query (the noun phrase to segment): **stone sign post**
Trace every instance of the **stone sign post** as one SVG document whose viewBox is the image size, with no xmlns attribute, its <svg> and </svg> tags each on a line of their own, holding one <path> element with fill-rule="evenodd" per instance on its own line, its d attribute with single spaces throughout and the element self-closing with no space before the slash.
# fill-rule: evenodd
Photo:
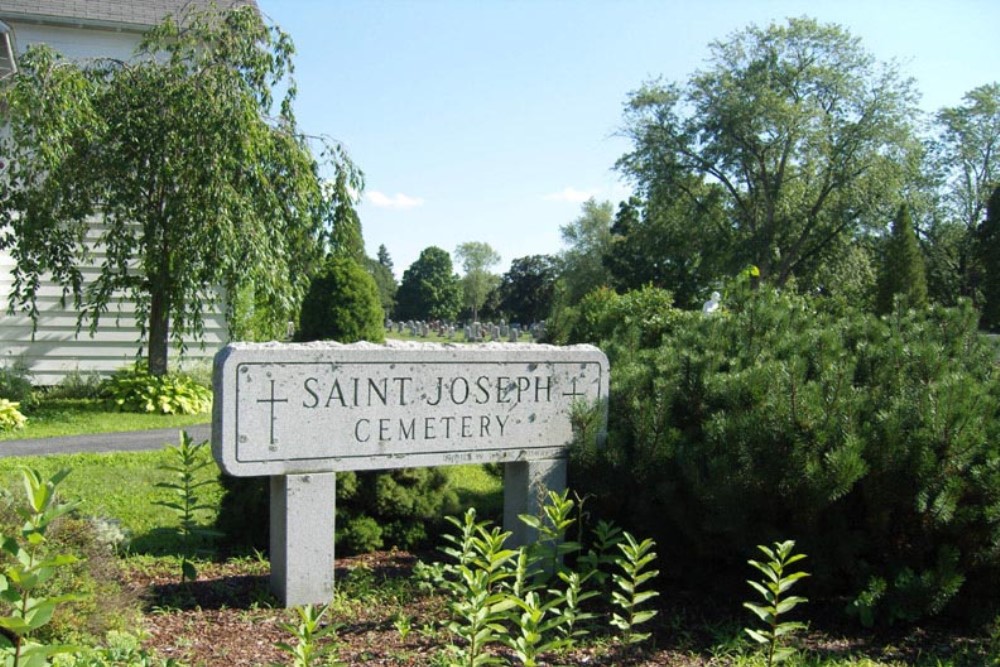
<svg viewBox="0 0 1000 667">
<path fill-rule="evenodd" d="M 343 345 L 327 342 L 298 344 L 229 344 L 215 358 L 212 444 L 215 461 L 231 476 L 270 476 L 271 588 L 286 606 L 329 602 L 333 594 L 336 472 L 493 462 L 505 463 L 504 524 L 519 545 L 533 538 L 517 517 L 521 513 L 537 514 L 546 489 L 561 491 L 566 485 L 566 449 L 572 439 L 571 411 L 577 407 L 598 408 L 606 415 L 609 375 L 607 357 L 592 346 L 562 347 L 512 344 L 452 345 L 409 343 Z"/>
</svg>

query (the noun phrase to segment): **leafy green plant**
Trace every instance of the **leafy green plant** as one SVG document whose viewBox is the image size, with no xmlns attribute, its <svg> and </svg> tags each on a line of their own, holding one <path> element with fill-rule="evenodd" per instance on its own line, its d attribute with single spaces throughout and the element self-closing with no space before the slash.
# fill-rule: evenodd
<svg viewBox="0 0 1000 667">
<path fill-rule="evenodd" d="M 565 620 L 559 612 L 558 605 L 563 601 L 561 597 L 555 597 L 543 602 L 538 591 L 528 591 L 523 598 L 510 597 L 517 608 L 510 617 L 517 629 L 516 634 L 505 635 L 505 642 L 514 652 L 525 667 L 537 667 L 540 654 L 562 648 L 568 644 L 568 640 L 556 631 L 565 624 Z"/>
<path fill-rule="evenodd" d="M 17 402 L 13 402 L 5 398 L 0 398 L 0 431 L 14 430 L 23 428 L 28 419 L 19 411 L 20 404 Z"/>
<path fill-rule="evenodd" d="M 40 402 L 39 394 L 33 386 L 29 368 L 23 358 L 19 357 L 12 362 L 0 365 L 0 397 L 19 404 L 22 409 L 29 412 L 35 408 Z"/>
<path fill-rule="evenodd" d="M 214 479 L 199 479 L 198 472 L 211 464 L 211 460 L 205 456 L 207 441 L 195 445 L 188 432 L 181 430 L 179 444 L 166 449 L 173 454 L 173 461 L 167 462 L 160 466 L 162 470 L 172 473 L 174 477 L 173 481 L 161 482 L 155 486 L 173 491 L 174 499 L 169 501 L 158 501 L 154 504 L 173 510 L 179 521 L 178 532 L 183 548 L 181 560 L 181 581 L 195 580 L 197 576 L 197 569 L 190 559 L 195 539 L 218 536 L 218 532 L 200 525 L 198 519 L 200 513 L 213 509 L 212 505 L 202 502 L 199 497 L 199 489 L 215 483 Z"/>
<path fill-rule="evenodd" d="M 565 489 L 560 493 L 553 491 L 548 492 L 547 501 L 541 506 L 542 516 L 522 514 L 518 516 L 522 522 L 537 532 L 537 539 L 531 546 L 533 559 L 541 565 L 541 571 L 544 576 L 550 577 L 566 570 L 564 563 L 565 557 L 580 550 L 580 543 L 566 540 L 566 534 L 575 522 L 574 513 L 575 502 L 569 498 L 569 490 Z"/>
<path fill-rule="evenodd" d="M 461 521 L 450 516 L 447 520 L 460 530 L 458 535 L 446 535 L 445 539 L 454 545 L 441 550 L 456 561 L 444 567 L 446 572 L 445 587 L 453 594 L 449 606 L 453 618 L 447 628 L 464 642 L 462 646 L 451 645 L 455 665 L 470 667 L 502 663 L 486 651 L 488 645 L 496 643 L 506 632 L 503 622 L 514 603 L 503 589 L 502 583 L 513 575 L 508 566 L 517 552 L 502 547 L 510 533 L 490 526 L 488 521 L 477 521 L 475 509 L 469 508 Z"/>
<path fill-rule="evenodd" d="M 59 502 L 56 493 L 56 486 L 69 474 L 69 470 L 61 470 L 46 481 L 35 470 L 25 469 L 22 476 L 28 505 L 17 510 L 24 523 L 19 536 L 4 536 L 0 548 L 10 559 L 0 576 L 0 600 L 6 608 L 0 616 L 0 653 L 6 664 L 15 667 L 41 667 L 48 664 L 49 657 L 58 653 L 75 651 L 76 647 L 61 645 L 44 645 L 30 641 L 31 634 L 48 623 L 59 604 L 74 599 L 73 595 L 47 596 L 40 594 L 41 587 L 55 575 L 60 567 L 73 563 L 76 558 L 67 554 L 45 554 L 46 533 L 54 521 L 72 510 L 73 504 Z"/>
<path fill-rule="evenodd" d="M 763 597 L 764 604 L 746 602 L 743 606 L 755 614 L 765 625 L 764 629 L 745 628 L 745 632 L 754 640 L 765 647 L 767 667 L 775 663 L 784 661 L 794 654 L 794 649 L 782 645 L 783 641 L 793 633 L 805 627 L 801 622 L 782 621 L 781 617 L 801 603 L 806 602 L 806 598 L 786 595 L 787 591 L 799 580 L 810 575 L 804 572 L 787 572 L 787 568 L 792 564 L 805 558 L 805 554 L 793 554 L 795 542 L 790 540 L 783 542 L 775 542 L 772 548 L 762 545 L 757 546 L 768 558 L 765 562 L 750 560 L 749 564 L 761 572 L 764 576 L 760 582 L 751 580 L 747 582 Z"/>
<path fill-rule="evenodd" d="M 198 414 L 207 412 L 211 409 L 212 395 L 210 390 L 187 375 L 179 373 L 173 373 L 157 376 L 139 366 L 117 371 L 102 383 L 101 394 L 110 400 L 121 411 L 169 414 Z"/>
<path fill-rule="evenodd" d="M 637 632 L 635 628 L 648 622 L 657 614 L 657 610 L 639 610 L 640 605 L 659 595 L 658 591 L 641 589 L 659 574 L 659 570 L 651 570 L 647 567 L 656 559 L 655 544 L 650 538 L 639 542 L 630 533 L 624 532 L 624 542 L 617 545 L 622 554 L 615 560 L 623 573 L 613 575 L 612 579 L 617 589 L 612 594 L 612 603 L 622 611 L 613 613 L 611 623 L 621 630 L 622 641 L 627 645 L 633 645 L 643 641 L 649 637 L 650 633 Z"/>
<path fill-rule="evenodd" d="M 487 653 L 487 645 L 502 643 L 512 650 L 524 665 L 538 664 L 541 654 L 568 649 L 581 637 L 589 633 L 584 623 L 598 617 L 584 606 L 584 602 L 600 593 L 589 585 L 607 558 L 592 551 L 588 563 L 577 562 L 584 570 L 577 572 L 569 563 L 553 560 L 580 547 L 573 545 L 565 552 L 559 552 L 557 541 L 572 528 L 573 502 L 568 500 L 568 493 L 550 493 L 539 518 L 520 517 L 554 544 L 543 549 L 525 545 L 514 551 L 502 546 L 510 533 L 502 533 L 488 521 L 477 521 L 474 508 L 467 511 L 461 520 L 451 516 L 446 520 L 459 530 L 444 538 L 449 544 L 441 550 L 453 559 L 451 563 L 418 564 L 414 571 L 421 585 L 446 592 L 451 613 L 448 629 L 463 642 L 450 648 L 454 665 L 494 665 L 496 658 Z M 623 629 L 626 643 L 632 646 L 649 636 L 635 630 L 654 616 L 657 612 L 638 608 L 658 593 L 644 589 L 658 572 L 648 567 L 656 557 L 651 540 L 640 542 L 607 523 L 601 523 L 600 548 L 609 548 L 624 539 L 613 565 L 625 574 L 615 574 L 614 604 L 622 613 L 613 613 L 610 623 Z M 553 577 L 554 562 L 559 564 Z"/>
<path fill-rule="evenodd" d="M 336 624 L 323 625 L 323 618 L 328 611 L 329 605 L 317 609 L 313 604 L 294 608 L 299 619 L 297 623 L 284 623 L 280 626 L 296 638 L 295 644 L 280 642 L 275 646 L 292 657 L 292 667 L 309 667 L 320 664 L 330 667 L 345 667 L 347 663 L 342 662 L 329 656 L 336 646 L 329 643 L 321 645 L 320 640 L 334 635 L 340 626 Z"/>
<path fill-rule="evenodd" d="M 101 386 L 104 378 L 96 371 L 85 373 L 77 369 L 65 374 L 58 384 L 47 389 L 44 395 L 46 400 L 55 398 L 64 399 L 90 399 L 99 398 L 101 394 Z"/>
</svg>

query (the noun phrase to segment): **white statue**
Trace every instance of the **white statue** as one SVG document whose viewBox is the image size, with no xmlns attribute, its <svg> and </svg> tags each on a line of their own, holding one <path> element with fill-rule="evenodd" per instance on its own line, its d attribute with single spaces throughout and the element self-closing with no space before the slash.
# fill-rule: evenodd
<svg viewBox="0 0 1000 667">
<path fill-rule="evenodd" d="M 721 294 L 717 291 L 713 291 L 709 300 L 704 303 L 702 309 L 704 314 L 710 314 L 715 312 L 719 309 Z"/>
</svg>

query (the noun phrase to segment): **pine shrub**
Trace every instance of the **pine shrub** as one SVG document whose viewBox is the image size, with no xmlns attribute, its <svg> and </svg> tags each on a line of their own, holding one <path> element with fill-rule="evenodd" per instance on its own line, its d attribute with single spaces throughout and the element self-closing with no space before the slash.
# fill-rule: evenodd
<svg viewBox="0 0 1000 667">
<path fill-rule="evenodd" d="M 301 309 L 297 336 L 298 341 L 331 340 L 347 343 L 359 341 L 384 342 L 383 313 L 377 287 L 372 277 L 355 260 L 335 254 L 327 259 L 319 274 L 313 278 Z"/>
<path fill-rule="evenodd" d="M 608 346 L 612 363 L 611 420 L 606 448 L 581 443 L 573 452 L 572 482 L 579 490 L 595 495 L 595 511 L 657 541 L 686 582 L 715 582 L 730 591 L 740 587 L 743 555 L 759 543 L 791 534 L 813 558 L 813 589 L 826 596 L 851 599 L 874 622 L 907 621 L 946 610 L 970 610 L 1000 593 L 1000 514 L 1000 430 L 996 351 L 976 330 L 976 313 L 970 308 L 903 311 L 882 318 L 848 310 L 827 310 L 825 302 L 760 288 L 730 297 L 725 311 L 709 316 L 694 313 L 675 317 L 660 345 Z"/>
</svg>

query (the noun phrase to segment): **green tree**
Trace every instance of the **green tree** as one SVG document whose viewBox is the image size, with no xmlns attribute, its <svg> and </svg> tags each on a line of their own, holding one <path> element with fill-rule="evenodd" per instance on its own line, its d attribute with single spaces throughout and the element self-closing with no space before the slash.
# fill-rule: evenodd
<svg viewBox="0 0 1000 667">
<path fill-rule="evenodd" d="M 398 290 L 398 285 L 394 277 L 390 268 L 380 262 L 376 259 L 366 257 L 364 261 L 364 267 L 373 279 L 376 285 L 384 317 L 387 318 L 391 315 L 395 307 L 396 294 Z"/>
<path fill-rule="evenodd" d="M 585 295 L 594 289 L 611 284 L 611 275 L 602 262 L 611 242 L 611 225 L 613 214 L 613 204 L 609 201 L 599 202 L 593 198 L 583 203 L 581 215 L 571 223 L 560 228 L 563 241 L 568 247 L 559 254 L 559 267 L 560 281 L 565 291 L 565 299 L 570 304 L 576 303 Z"/>
<path fill-rule="evenodd" d="M 466 242 L 457 247 L 455 253 L 456 258 L 461 262 L 464 274 L 461 281 L 465 306 L 470 309 L 472 321 L 478 321 L 478 310 L 485 302 L 489 294 L 499 283 L 499 277 L 490 272 L 491 268 L 500 262 L 501 257 L 489 244 L 482 242 Z"/>
<path fill-rule="evenodd" d="M 689 188 L 694 176 L 723 187 L 728 215 L 727 245 L 734 250 L 734 266 L 757 265 L 763 279 L 782 285 L 794 276 L 808 277 L 823 259 L 822 254 L 835 241 L 871 224 L 880 227 L 897 204 L 902 185 L 916 169 L 917 146 L 912 127 L 916 96 L 911 82 L 900 77 L 892 66 L 878 64 L 845 29 L 801 17 L 763 28 L 751 26 L 712 46 L 708 68 L 692 75 L 684 85 L 649 82 L 627 99 L 624 132 L 634 147 L 618 161 L 618 168 L 634 183 L 637 194 L 651 202 L 671 202 L 657 196 L 660 191 L 690 198 L 696 206 L 709 206 L 708 199 L 718 196 L 713 188 Z M 688 235 L 698 238 L 703 232 L 696 218 Z"/>
<path fill-rule="evenodd" d="M 394 267 L 391 257 L 385 245 L 380 243 L 377 253 L 377 258 L 378 263 L 386 268 L 391 272 L 393 271 Z"/>
<path fill-rule="evenodd" d="M 377 287 L 373 278 L 353 258 L 334 253 L 329 256 L 320 271 L 312 280 L 308 291 L 303 301 L 296 338 L 301 341 L 330 340 L 347 343 L 359 341 L 384 342 L 383 313 Z"/>
<path fill-rule="evenodd" d="M 935 275 L 950 291 L 940 295 L 942 299 L 952 303 L 957 296 L 968 296 L 978 302 L 980 281 L 989 268 L 978 261 L 980 254 L 977 250 L 977 230 L 982 224 L 991 190 L 1000 179 L 997 157 L 1000 146 L 1000 84 L 994 83 L 978 87 L 965 94 L 960 106 L 942 108 L 935 116 L 937 131 L 929 152 L 930 168 L 937 182 L 940 199 L 940 213 L 927 228 L 934 247 Z"/>
<path fill-rule="evenodd" d="M 993 190 L 988 202 L 986 218 L 978 231 L 977 245 L 979 260 L 984 269 L 984 275 L 982 285 L 984 299 L 982 307 L 982 326 L 992 331 L 1000 330 L 1000 186 L 996 186 Z"/>
<path fill-rule="evenodd" d="M 337 255 L 349 258 L 360 264 L 366 259 L 361 223 L 355 208 L 353 198 L 348 195 L 350 191 L 346 172 L 340 170 L 332 184 L 328 182 L 324 184 L 328 197 L 334 204 L 332 210 L 332 221 L 330 237 L 331 252 Z"/>
<path fill-rule="evenodd" d="M 526 326 L 546 319 L 551 311 L 557 274 L 553 259 L 546 255 L 535 255 L 514 259 L 511 263 L 510 269 L 502 276 L 499 288 L 500 298 L 500 309 L 510 320 Z"/>
<path fill-rule="evenodd" d="M 894 300 L 898 296 L 902 298 L 907 307 L 922 308 L 928 304 L 924 262 L 911 220 L 908 207 L 902 204 L 892 224 L 891 234 L 887 241 L 884 261 L 879 279 L 876 308 L 879 313 L 884 314 L 893 311 Z"/>
<path fill-rule="evenodd" d="M 9 158 L 9 187 L 0 192 L 0 244 L 17 262 L 10 306 L 37 319 L 36 297 L 45 273 L 64 287 L 80 314 L 78 324 L 96 328 L 101 316 L 122 298 L 133 301 L 148 349 L 148 367 L 156 375 L 167 371 L 168 337 L 201 336 L 204 309 L 219 305 L 221 293 L 236 295 L 252 290 L 246 300 L 273 313 L 272 320 L 288 321 L 297 310 L 313 269 L 321 259 L 325 226 L 348 202 L 347 187 L 361 188 L 361 176 L 338 146 L 325 143 L 319 159 L 330 162 L 336 175 L 333 187 L 322 188 L 318 164 L 291 111 L 296 86 L 290 76 L 293 47 L 287 35 L 264 24 L 251 7 L 194 15 L 182 26 L 169 19 L 145 35 L 132 61 L 67 62 L 45 46 L 30 46 L 19 63 L 19 72 L 0 89 L 0 108 L 7 131 L 0 140 L 0 152 Z M 94 243 L 102 247 L 107 257 L 94 280 L 86 281 L 84 269 Z M 272 90 L 280 84 L 284 94 L 276 105 Z M 92 226 L 98 214 L 103 225 Z"/>
<path fill-rule="evenodd" d="M 716 197 L 706 192 L 697 205 L 694 200 L 679 193 L 670 194 L 658 192 L 648 204 L 636 196 L 621 204 L 611 229 L 612 237 L 604 261 L 613 278 L 613 285 L 618 291 L 634 290 L 650 285 L 671 291 L 675 296 L 678 306 L 688 308 L 700 307 L 706 295 L 722 276 L 737 273 L 741 268 L 732 259 L 732 250 L 727 244 L 726 216 L 722 207 L 723 191 L 717 186 L 709 186 L 691 179 L 687 188 L 714 190 Z"/>
<path fill-rule="evenodd" d="M 423 250 L 417 260 L 404 272 L 397 295 L 396 317 L 401 320 L 410 319 L 430 319 L 453 320 L 457 317 L 461 304 L 461 289 L 459 278 L 454 274 L 451 256 L 440 247 L 432 246 Z"/>
</svg>

